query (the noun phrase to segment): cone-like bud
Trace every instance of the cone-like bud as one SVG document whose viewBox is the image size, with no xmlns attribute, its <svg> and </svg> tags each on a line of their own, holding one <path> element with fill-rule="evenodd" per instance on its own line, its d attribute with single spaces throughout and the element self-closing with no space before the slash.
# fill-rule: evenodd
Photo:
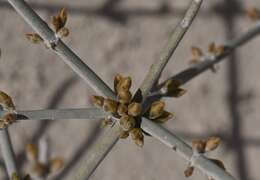
<svg viewBox="0 0 260 180">
<path fill-rule="evenodd" d="M 43 40 L 40 36 L 39 34 L 35 33 L 26 33 L 25 35 L 28 40 L 32 43 L 36 44 L 42 42 L 43 42 Z"/>
<path fill-rule="evenodd" d="M 157 118 L 152 120 L 153 121 L 157 123 L 164 123 L 173 118 L 175 116 L 171 113 L 166 111 L 164 111 L 161 116 Z"/>
<path fill-rule="evenodd" d="M 122 80 L 123 79 L 122 75 L 118 74 L 116 74 L 114 78 L 114 90 L 117 95 L 117 89 L 118 85 Z"/>
<path fill-rule="evenodd" d="M 155 119 L 159 117 L 163 114 L 165 105 L 166 104 L 162 101 L 155 101 L 157 102 L 153 102 L 150 108 L 149 113 L 149 119 Z"/>
<path fill-rule="evenodd" d="M 206 148 L 204 149 L 207 151 L 212 151 L 216 149 L 219 145 L 221 140 L 220 139 L 219 137 L 211 137 L 207 140 L 206 144 Z"/>
<path fill-rule="evenodd" d="M 55 173 L 62 169 L 64 167 L 64 163 L 63 159 L 59 158 L 54 158 L 56 159 L 52 159 L 50 162 L 50 169 L 51 173 Z"/>
<path fill-rule="evenodd" d="M 15 108 L 15 106 L 13 102 L 11 97 L 9 95 L 2 91 L 0 91 L 0 104 L 3 108 L 3 109 L 8 111 L 16 109 Z"/>
<path fill-rule="evenodd" d="M 184 172 L 185 177 L 189 177 L 193 174 L 194 168 L 193 166 L 188 166 L 186 170 Z"/>
<path fill-rule="evenodd" d="M 129 132 L 127 131 L 121 131 L 120 135 L 118 136 L 122 139 L 126 139 L 129 135 Z"/>
<path fill-rule="evenodd" d="M 121 104 L 121 102 L 118 106 L 118 107 L 117 111 L 118 115 L 122 116 L 127 115 L 128 109 L 126 105 L 125 104 Z"/>
<path fill-rule="evenodd" d="M 97 107 L 103 107 L 104 102 L 104 98 L 101 96 L 92 96 L 91 101 L 92 99 L 93 104 Z"/>
<path fill-rule="evenodd" d="M 15 122 L 16 122 L 16 115 L 12 113 L 8 113 L 4 115 L 2 119 L 3 119 L 4 123 L 7 125 L 9 125 Z"/>
<path fill-rule="evenodd" d="M 141 111 L 141 107 L 140 103 L 132 102 L 133 103 L 129 104 L 128 109 L 128 114 L 135 117 L 139 115 L 140 115 Z"/>
<path fill-rule="evenodd" d="M 106 112 L 115 113 L 117 112 L 118 102 L 111 99 L 105 99 L 104 102 L 103 107 Z"/>
<path fill-rule="evenodd" d="M 121 126 L 123 130 L 128 131 L 134 128 L 136 124 L 136 120 L 131 116 L 125 115 L 124 117 L 123 115 L 120 119 L 120 126 Z"/>
<path fill-rule="evenodd" d="M 199 57 L 203 56 L 203 53 L 201 49 L 197 47 L 193 46 L 191 48 L 192 54 L 195 58 L 199 58 Z"/>
<path fill-rule="evenodd" d="M 194 140 L 192 140 L 192 147 L 193 151 L 197 152 L 198 153 L 204 153 L 205 152 L 206 142 L 204 140 L 196 139 Z"/>
<path fill-rule="evenodd" d="M 130 91 L 128 90 L 119 89 L 118 94 L 120 104 L 121 103 L 125 103 L 123 104 L 128 103 L 131 101 L 132 95 Z"/>
<path fill-rule="evenodd" d="M 70 33 L 68 28 L 64 27 L 62 28 L 58 31 L 58 35 L 60 38 L 67 37 L 69 34 Z"/>
<path fill-rule="evenodd" d="M 38 157 L 38 148 L 33 144 L 30 143 L 26 145 L 26 155 L 28 160 L 32 162 L 36 162 Z"/>
<path fill-rule="evenodd" d="M 144 138 L 141 128 L 135 128 L 130 131 L 131 137 L 138 146 L 142 147 L 144 143 Z"/>
</svg>

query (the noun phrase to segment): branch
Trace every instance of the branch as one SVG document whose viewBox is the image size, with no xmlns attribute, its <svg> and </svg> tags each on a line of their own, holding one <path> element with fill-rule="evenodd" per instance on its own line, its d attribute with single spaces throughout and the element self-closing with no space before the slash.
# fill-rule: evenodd
<svg viewBox="0 0 260 180">
<path fill-rule="evenodd" d="M 160 77 L 161 74 L 163 70 L 173 54 L 179 43 L 190 26 L 199 9 L 202 2 L 202 0 L 193 0 L 190 5 L 184 17 L 179 23 L 174 30 L 165 48 L 164 48 L 158 61 L 157 61 L 151 66 L 149 71 L 144 80 L 140 88 L 141 93 L 142 101 L 144 101 L 153 87 Z"/>
<path fill-rule="evenodd" d="M 9 178 L 10 180 L 14 173 L 18 175 L 17 164 L 16 166 L 15 156 L 12 145 L 9 134 L 8 129 L 3 129 L 5 130 L 0 130 L 0 142 L 2 155 L 4 160 L 5 166 L 6 167 Z"/>
<path fill-rule="evenodd" d="M 225 45 L 229 49 L 225 53 L 215 57 L 214 59 L 206 59 L 200 63 L 193 66 L 171 77 L 156 87 L 156 91 L 157 90 L 163 87 L 167 80 L 174 79 L 175 79 L 180 81 L 182 85 L 186 83 L 194 78 L 198 75 L 209 69 L 214 65 L 220 62 L 229 55 L 237 48 L 247 43 L 254 38 L 259 35 L 260 35 L 260 23 L 257 23 L 256 25 L 249 30 L 238 37 L 232 40 Z"/>
<path fill-rule="evenodd" d="M 73 119 L 100 119 L 105 117 L 109 114 L 97 108 L 83 108 L 81 109 L 55 109 L 41 110 L 21 111 L 17 111 L 17 115 L 16 116 L 18 121 L 27 120 L 47 120 L 45 119 L 51 120 L 55 120 L 60 119 L 58 120 Z M 5 112 L 4 111 L 0 111 L 0 117 L 4 115 Z"/>
<path fill-rule="evenodd" d="M 192 148 L 177 136 L 171 133 L 171 132 L 149 120 L 144 118 L 142 118 L 142 122 L 141 126 L 143 130 L 144 130 L 167 146 L 174 150 L 187 161 L 191 161 L 191 160 L 193 153 Z M 232 176 L 207 159 L 205 156 L 201 155 L 197 157 L 196 157 L 194 162 L 194 166 L 196 167 L 204 173 L 209 176 L 215 179 L 216 180 L 236 180 Z"/>
<path fill-rule="evenodd" d="M 113 92 L 103 81 L 103 80 L 96 75 L 94 71 L 85 64 L 71 49 L 60 40 L 59 40 L 54 50 L 63 60 L 66 64 L 72 68 L 80 77 L 84 79 L 86 83 L 90 85 L 97 93 L 104 95 L 111 98 L 115 98 L 115 96 Z M 45 42 L 49 42 L 50 43 L 55 41 L 56 39 L 54 32 L 50 29 L 46 22 L 41 19 L 31 8 L 24 0 L 8 0 L 8 1 L 15 9 L 25 20 L 44 40 Z"/>
</svg>

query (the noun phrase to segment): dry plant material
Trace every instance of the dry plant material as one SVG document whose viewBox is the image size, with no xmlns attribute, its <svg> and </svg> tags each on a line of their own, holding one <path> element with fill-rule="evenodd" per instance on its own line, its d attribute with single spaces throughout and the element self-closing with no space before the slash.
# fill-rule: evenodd
<svg viewBox="0 0 260 180">
<path fill-rule="evenodd" d="M 213 137 L 209 137 L 207 140 L 201 139 L 196 139 L 192 140 L 192 143 L 193 157 L 200 156 L 198 155 L 204 154 L 204 156 L 206 152 L 214 151 L 219 145 L 221 140 L 220 138 L 216 136 L 211 136 Z M 185 177 L 190 177 L 194 171 L 193 160 L 191 160 L 188 166 L 184 172 Z M 226 171 L 225 167 L 222 161 L 221 161 L 217 159 L 207 158 L 215 164 L 222 169 Z M 207 177 L 210 179 L 208 180 L 215 180 L 211 177 Z"/>
<path fill-rule="evenodd" d="M 39 34 L 35 33 L 26 33 L 25 35 L 27 39 L 31 42 L 35 44 L 37 44 L 44 41 L 40 36 Z"/>
<path fill-rule="evenodd" d="M 180 89 L 181 83 L 179 80 L 174 79 L 170 79 L 166 81 L 162 88 L 162 93 L 167 96 L 169 97 L 173 97 L 178 98 L 184 95 L 187 91 L 181 88 Z"/>
<path fill-rule="evenodd" d="M 251 8 L 246 9 L 246 13 L 247 17 L 249 17 L 252 21 L 256 21 L 260 20 L 260 10 L 255 7 L 251 7 Z"/>
<path fill-rule="evenodd" d="M 63 159 L 59 158 L 54 158 L 56 159 L 52 159 L 49 163 L 50 163 L 50 172 L 52 173 L 56 173 L 61 170 L 64 166 L 64 162 Z"/>
<path fill-rule="evenodd" d="M 15 106 L 12 99 L 9 95 L 2 91 L 0 91 L 0 104 L 5 112 L 4 116 L 0 118 L 0 129 L 4 129 L 8 127 L 10 125 L 16 122 L 16 115 Z"/>
<path fill-rule="evenodd" d="M 13 173 L 11 177 L 11 180 L 31 180 L 31 178 L 29 174 L 25 175 L 24 177 L 20 178 L 17 173 Z"/>
<path fill-rule="evenodd" d="M 142 110 L 141 104 L 132 100 L 132 95 L 130 91 L 131 85 L 132 85 L 132 81 L 130 77 L 124 77 L 120 74 L 116 74 L 114 78 L 114 90 L 117 95 L 117 101 L 107 98 L 100 96 L 93 96 L 92 98 L 93 104 L 97 107 L 101 108 L 105 111 L 110 113 L 110 116 L 106 118 L 101 121 L 101 127 L 105 127 L 109 125 L 113 125 L 117 119 L 121 128 L 120 138 L 125 139 L 130 136 L 137 146 L 143 147 L 144 141 L 144 137 L 142 129 L 140 127 L 141 114 Z M 171 113 L 164 110 L 165 103 L 161 101 L 157 101 L 152 103 L 152 104 L 148 109 L 144 116 L 157 123 L 163 123 L 172 118 L 173 116 Z"/>
</svg>

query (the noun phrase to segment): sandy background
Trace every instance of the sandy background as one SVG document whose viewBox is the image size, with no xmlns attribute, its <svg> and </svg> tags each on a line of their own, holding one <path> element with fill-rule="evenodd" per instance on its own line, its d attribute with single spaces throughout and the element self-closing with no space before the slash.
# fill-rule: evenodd
<svg viewBox="0 0 260 180">
<path fill-rule="evenodd" d="M 189 1 L 177 0 L 83 0 L 74 1 L 56 0 L 30 0 L 31 5 L 46 21 L 62 7 L 67 7 L 69 14 L 68 26 L 72 32 L 65 41 L 74 51 L 110 85 L 115 74 L 120 73 L 133 77 L 133 92 L 139 86 L 151 63 L 156 60 L 172 29 L 184 13 Z M 214 74 L 209 71 L 198 77 L 184 87 L 189 91 L 186 95 L 179 99 L 167 99 L 167 109 L 175 113 L 178 118 L 165 124 L 168 129 L 190 142 L 194 138 L 200 137 L 205 138 L 212 134 L 221 136 L 224 141 L 222 145 L 212 156 L 223 160 L 229 172 L 241 180 L 256 180 L 260 178 L 259 168 L 260 164 L 259 157 L 260 133 L 259 128 L 260 84 L 258 80 L 260 73 L 259 49 L 260 39 L 258 38 L 236 51 L 231 57 L 220 64 L 218 73 Z M 40 45 L 32 45 L 24 38 L 24 34 L 33 31 L 23 20 L 6 2 L 0 0 L 0 47 L 2 51 L 2 57 L 0 63 L 0 89 L 9 93 L 13 98 L 18 109 L 23 110 L 49 108 L 90 107 L 89 96 L 95 93 L 53 53 Z M 186 179 L 183 172 L 187 164 L 176 154 L 156 140 L 147 137 L 143 148 L 136 147 L 130 140 L 123 140 L 119 141 L 93 175 L 91 180 L 110 180 L 114 179 L 127 180 L 133 179 L 146 180 Z M 200 13 L 178 48 L 171 61 L 165 70 L 162 79 L 170 76 L 188 67 L 188 63 L 191 58 L 190 47 L 194 45 L 206 48 L 210 42 L 223 43 L 245 31 L 254 25 L 244 15 L 245 7 L 260 6 L 259 0 L 240 1 L 236 0 L 205 0 Z M 60 156 L 64 157 L 68 167 L 55 179 L 66 179 L 67 174 L 71 173 L 70 168 L 93 142 L 99 130 L 95 121 L 72 120 L 60 121 L 46 121 L 42 122 L 30 121 L 16 124 L 10 128 L 11 136 L 20 165 L 25 169 L 28 165 L 24 155 L 24 147 L 27 142 L 37 143 L 41 137 L 48 137 L 51 157 Z M 197 171 L 190 179 L 203 180 L 207 178 Z M 6 179 L 2 159 L 0 169 L 1 179 Z"/>
</svg>

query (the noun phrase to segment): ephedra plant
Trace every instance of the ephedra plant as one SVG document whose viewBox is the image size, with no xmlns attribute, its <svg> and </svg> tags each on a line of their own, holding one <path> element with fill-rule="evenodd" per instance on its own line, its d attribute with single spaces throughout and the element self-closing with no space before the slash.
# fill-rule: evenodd
<svg viewBox="0 0 260 180">
<path fill-rule="evenodd" d="M 23 0 L 7 0 L 14 8 L 36 32 L 27 33 L 26 37 L 30 42 L 41 45 L 46 48 L 55 53 L 85 81 L 89 85 L 98 93 L 92 97 L 93 104 L 97 107 L 93 107 L 82 109 L 51 109 L 28 111 L 20 111 L 16 109 L 14 101 L 9 94 L 0 90 L 0 104 L 3 109 L 0 113 L 1 117 L 0 124 L 0 140 L 2 153 L 8 174 L 10 179 L 32 179 L 29 174 L 25 176 L 21 174 L 18 170 L 12 145 L 9 136 L 9 127 L 14 123 L 18 122 L 22 123 L 23 119 L 31 119 L 42 120 L 50 118 L 53 119 L 98 119 L 103 118 L 101 125 L 105 130 L 103 134 L 95 140 L 95 144 L 90 150 L 91 156 L 81 158 L 78 163 L 80 168 L 77 168 L 69 179 L 88 179 L 105 157 L 119 139 L 124 138 L 131 138 L 134 144 L 141 147 L 145 145 L 145 137 L 149 136 L 157 139 L 163 143 L 187 161 L 187 167 L 184 167 L 184 176 L 188 177 L 192 175 L 193 171 L 197 169 L 199 170 L 210 179 L 221 180 L 231 180 L 235 179 L 228 171 L 220 159 L 212 159 L 207 153 L 214 150 L 220 145 L 220 137 L 208 137 L 204 139 L 194 139 L 191 146 L 186 143 L 177 135 L 159 125 L 173 118 L 174 114 L 165 110 L 165 106 L 164 98 L 179 98 L 187 92 L 181 87 L 198 75 L 209 69 L 215 72 L 218 69 L 214 66 L 226 57 L 235 49 L 246 43 L 260 33 L 260 24 L 256 23 L 254 27 L 238 37 L 222 45 L 218 45 L 211 43 L 207 51 L 202 51 L 199 47 L 193 46 L 191 47 L 193 58 L 191 62 L 191 67 L 159 83 L 158 82 L 163 71 L 185 33 L 186 33 L 199 10 L 203 0 L 192 0 L 182 20 L 177 24 L 161 54 L 160 58 L 152 64 L 148 73 L 144 78 L 143 82 L 136 92 L 131 92 L 132 79 L 124 75 L 115 73 L 113 90 L 99 78 L 97 74 L 74 53 L 61 39 L 69 36 L 69 30 L 66 26 L 68 14 L 65 8 L 61 9 L 58 14 L 52 17 L 51 23 L 51 27 L 35 13 L 29 5 Z M 60 168 L 63 163 L 60 159 L 51 160 L 45 164 L 37 161 L 37 148 L 33 145 L 26 146 L 29 156 L 36 163 L 39 170 L 45 169 L 45 171 L 40 171 L 40 175 L 48 173 L 50 169 Z M 247 15 L 253 20 L 258 21 L 260 17 L 258 10 L 253 8 L 247 11 Z"/>
</svg>

